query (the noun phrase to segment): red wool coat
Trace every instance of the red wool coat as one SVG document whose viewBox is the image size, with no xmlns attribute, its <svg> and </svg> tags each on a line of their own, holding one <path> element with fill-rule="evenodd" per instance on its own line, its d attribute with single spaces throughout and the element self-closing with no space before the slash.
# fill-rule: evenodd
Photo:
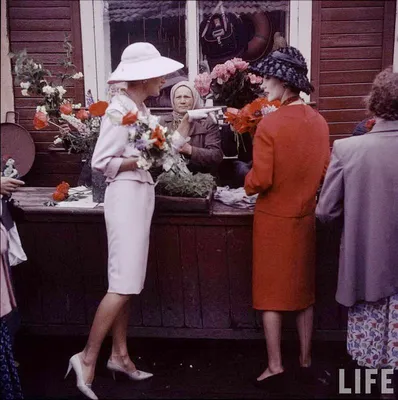
<svg viewBox="0 0 398 400">
<path fill-rule="evenodd" d="M 259 193 L 254 214 L 253 241 L 253 307 L 262 310 L 300 310 L 312 305 L 315 300 L 314 288 L 315 274 L 315 218 L 316 192 L 325 173 L 329 160 L 329 131 L 327 123 L 317 111 L 306 105 L 291 105 L 282 107 L 273 113 L 266 115 L 260 123 L 255 134 L 253 144 L 253 167 L 245 178 L 245 192 L 250 195 Z"/>
</svg>

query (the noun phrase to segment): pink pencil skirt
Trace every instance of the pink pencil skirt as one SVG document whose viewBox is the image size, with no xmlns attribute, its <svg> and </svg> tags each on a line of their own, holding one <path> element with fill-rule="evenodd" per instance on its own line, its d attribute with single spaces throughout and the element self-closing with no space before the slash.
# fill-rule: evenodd
<svg viewBox="0 0 398 400">
<path fill-rule="evenodd" d="M 155 196 L 154 191 L 154 185 L 138 181 L 128 180 L 117 180 L 110 183 L 105 191 L 104 210 L 108 243 L 108 292 L 122 294 L 139 294 L 143 288 L 146 274 L 148 255 L 151 222 L 154 209 Z"/>
</svg>

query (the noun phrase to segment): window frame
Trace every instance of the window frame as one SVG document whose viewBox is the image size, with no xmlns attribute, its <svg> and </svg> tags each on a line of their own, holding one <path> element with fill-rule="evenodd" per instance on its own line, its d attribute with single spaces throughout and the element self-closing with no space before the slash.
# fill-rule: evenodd
<svg viewBox="0 0 398 400">
<path fill-rule="evenodd" d="M 107 100 L 107 86 L 106 81 L 111 72 L 110 31 L 110 25 L 104 16 L 104 11 L 106 0 L 80 0 L 80 7 L 81 21 L 85 21 L 81 25 L 85 90 L 91 89 L 95 99 L 102 100 Z M 311 52 L 312 18 L 312 0 L 290 0 L 287 29 L 289 40 L 289 44 L 300 49 L 307 62 L 309 71 L 307 76 L 311 76 Z M 192 81 L 198 73 L 199 61 L 199 14 L 197 1 L 186 0 L 186 43 L 188 74 L 189 80 Z M 303 99 L 310 102 L 310 96 L 303 94 Z"/>
</svg>

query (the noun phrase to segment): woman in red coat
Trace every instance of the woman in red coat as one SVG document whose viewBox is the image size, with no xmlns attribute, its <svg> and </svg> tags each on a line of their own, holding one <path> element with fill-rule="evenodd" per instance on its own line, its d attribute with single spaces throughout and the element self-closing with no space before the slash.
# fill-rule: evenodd
<svg viewBox="0 0 398 400">
<path fill-rule="evenodd" d="M 268 367 L 256 380 L 269 383 L 283 377 L 284 370 L 280 351 L 282 315 L 283 311 L 297 311 L 297 327 L 300 339 L 300 367 L 307 367 L 311 366 L 311 344 L 314 296 L 315 267 L 315 215 L 316 193 L 329 161 L 329 132 L 327 124 L 323 117 L 301 99 L 299 95 L 301 91 L 308 94 L 314 90 L 307 77 L 307 65 L 301 53 L 293 47 L 288 46 L 274 51 L 265 58 L 261 59 L 251 68 L 253 72 L 264 77 L 264 89 L 269 101 L 280 100 L 282 105 L 278 110 L 266 115 L 260 123 L 255 134 L 253 144 L 253 166 L 245 180 L 245 190 L 248 195 L 258 194 L 254 216 L 253 241 L 253 308 L 263 311 L 263 322 L 268 354 Z"/>
</svg>

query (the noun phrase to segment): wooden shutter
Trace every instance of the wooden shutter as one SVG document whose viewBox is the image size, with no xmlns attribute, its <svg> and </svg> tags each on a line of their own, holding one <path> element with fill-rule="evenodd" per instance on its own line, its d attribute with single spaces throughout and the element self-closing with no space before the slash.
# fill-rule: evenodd
<svg viewBox="0 0 398 400">
<path fill-rule="evenodd" d="M 368 1 L 346 1 L 313 1 L 312 63 L 312 78 L 315 88 L 315 92 L 311 99 L 317 103 L 317 108 L 329 123 L 331 144 L 336 139 L 347 137 L 351 135 L 356 124 L 367 117 L 363 100 L 370 90 L 372 82 L 377 73 L 392 63 L 393 59 L 395 15 L 395 1 L 384 0 Z"/>
<path fill-rule="evenodd" d="M 73 61 L 79 71 L 83 71 L 79 1 L 35 0 L 37 1 L 9 0 L 8 7 L 10 38 L 10 48 L 13 53 L 26 48 L 30 56 L 55 73 L 60 71 L 59 63 L 64 57 L 63 43 L 64 39 L 64 33 L 68 33 L 73 46 Z M 52 126 L 38 132 L 33 126 L 33 119 L 36 107 L 40 98 L 22 96 L 20 87 L 14 83 L 15 111 L 20 114 L 20 124 L 30 132 L 36 145 L 36 158 L 32 169 L 24 179 L 31 185 L 40 186 L 52 186 L 57 184 L 62 180 L 67 180 L 72 185 L 76 184 L 81 168 L 80 156 L 63 153 L 53 153 L 48 151 L 48 147 L 52 142 L 57 133 Z M 80 79 L 67 88 L 66 98 L 73 98 L 75 102 L 84 104 L 84 84 Z"/>
</svg>

